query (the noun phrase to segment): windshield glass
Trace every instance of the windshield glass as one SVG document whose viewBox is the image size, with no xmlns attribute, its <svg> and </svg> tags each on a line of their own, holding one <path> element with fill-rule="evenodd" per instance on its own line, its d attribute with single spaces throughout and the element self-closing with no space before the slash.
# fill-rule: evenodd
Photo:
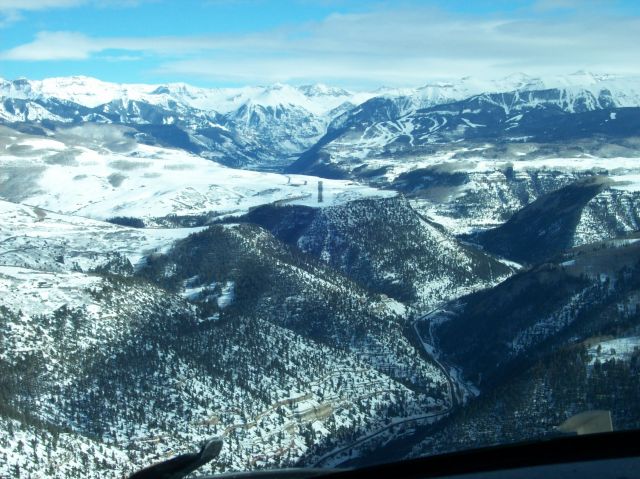
<svg viewBox="0 0 640 479">
<path fill-rule="evenodd" d="M 0 477 L 120 478 L 177 455 L 196 452 L 206 441 L 217 455 L 199 474 L 295 467 L 353 467 L 485 446 L 574 434 L 638 428 L 640 421 L 640 7 L 636 1 L 326 1 L 10 0 L 0 2 L 0 351 Z"/>
</svg>

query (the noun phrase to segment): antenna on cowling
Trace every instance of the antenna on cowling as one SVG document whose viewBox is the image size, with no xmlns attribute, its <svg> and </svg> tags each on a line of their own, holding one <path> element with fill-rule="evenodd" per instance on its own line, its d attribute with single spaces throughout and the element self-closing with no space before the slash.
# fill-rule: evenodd
<svg viewBox="0 0 640 479">
<path fill-rule="evenodd" d="M 129 479 L 181 479 L 197 469 L 208 463 L 219 455 L 222 448 L 223 442 L 221 438 L 216 437 L 205 442 L 198 453 L 186 454 L 180 455 L 166 461 L 155 464 L 137 472 L 130 476 Z"/>
</svg>

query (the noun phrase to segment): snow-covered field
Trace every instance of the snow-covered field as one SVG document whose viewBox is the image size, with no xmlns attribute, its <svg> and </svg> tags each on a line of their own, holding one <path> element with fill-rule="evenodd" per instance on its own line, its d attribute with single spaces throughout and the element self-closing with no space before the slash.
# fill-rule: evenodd
<svg viewBox="0 0 640 479">
<path fill-rule="evenodd" d="M 590 359 L 590 364 L 594 364 L 596 361 L 605 362 L 611 360 L 620 360 L 624 361 L 629 359 L 634 352 L 640 351 L 640 336 L 631 336 L 629 337 L 617 338 L 602 341 L 592 345 L 588 348 L 588 352 Z"/>
<path fill-rule="evenodd" d="M 172 243 L 204 228 L 130 228 L 77 216 L 53 213 L 40 208 L 22 205 L 0 200 L 0 264 L 18 266 L 48 271 L 89 270 L 103 265 L 112 259 L 115 253 L 127 258 L 134 267 L 145 255 L 166 251 Z"/>
<path fill-rule="evenodd" d="M 9 266 L 0 266 L 0 290 L 2 294 L 2 304 L 9 307 L 15 311 L 20 311 L 25 315 L 47 314 L 65 305 L 72 307 L 92 306 L 92 302 L 87 291 L 90 287 L 95 286 L 100 283 L 100 278 L 72 272 L 56 273 Z"/>
<path fill-rule="evenodd" d="M 183 151 L 137 144 L 130 144 L 126 153 L 110 151 L 98 138 L 85 146 L 67 145 L 58 140 L 4 133 L 5 151 L 0 151 L 0 197 L 56 212 L 99 219 L 123 216 L 142 218 L 150 221 L 170 215 L 195 215 L 210 214 L 217 216 L 246 213 L 252 207 L 275 202 L 317 206 L 333 205 L 368 196 L 388 196 L 392 194 L 349 181 L 322 179 L 297 175 L 287 175 L 232 169 Z M 109 136 L 110 145 L 119 140 L 125 144 L 128 140 L 118 128 L 105 126 L 101 133 Z M 318 181 L 323 183 L 323 202 L 318 201 Z"/>
</svg>

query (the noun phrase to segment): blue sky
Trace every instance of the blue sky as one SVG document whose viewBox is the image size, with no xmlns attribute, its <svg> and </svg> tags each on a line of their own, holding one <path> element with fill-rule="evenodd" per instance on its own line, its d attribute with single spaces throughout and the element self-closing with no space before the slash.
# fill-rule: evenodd
<svg viewBox="0 0 640 479">
<path fill-rule="evenodd" d="M 321 82 L 356 88 L 384 85 L 413 86 L 430 81 L 469 75 L 493 79 L 519 71 L 533 75 L 564 74 L 580 69 L 625 74 L 640 74 L 640 2 L 636 0 L 451 0 L 445 1 L 279 0 L 0 0 L 0 76 L 10 79 L 24 77 L 39 79 L 52 76 L 87 75 L 110 81 L 156 83 L 179 81 L 206 86 L 265 84 L 280 81 L 295 84 Z"/>
</svg>

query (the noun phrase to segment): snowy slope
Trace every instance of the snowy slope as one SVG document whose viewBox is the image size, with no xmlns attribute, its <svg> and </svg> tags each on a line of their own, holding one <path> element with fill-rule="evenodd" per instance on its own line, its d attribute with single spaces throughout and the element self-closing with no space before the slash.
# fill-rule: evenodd
<svg viewBox="0 0 640 479">
<path fill-rule="evenodd" d="M 494 159 L 484 157 L 485 150 L 470 151 L 464 148 L 446 154 L 418 157 L 403 164 L 390 165 L 384 178 L 394 187 L 412 198 L 412 204 L 416 209 L 456 234 L 463 234 L 495 227 L 505 222 L 516 212 L 542 195 L 594 175 L 605 175 L 610 177 L 608 188 L 589 202 L 578 226 L 574 245 L 609 238 L 612 230 L 629 231 L 637 229 L 639 187 L 638 174 L 640 167 L 638 156 L 624 157 L 605 157 L 581 155 L 573 158 L 562 156 L 536 157 L 536 148 L 522 145 L 521 151 L 528 151 L 533 154 L 510 153 L 511 161 L 499 157 Z M 373 162 L 373 166 L 385 163 Z"/>
<path fill-rule="evenodd" d="M 267 169 L 282 168 L 321 139 L 325 133 L 342 127 L 374 122 L 376 127 L 360 133 L 358 155 L 371 156 L 370 151 L 410 136 L 412 146 L 422 144 L 421 137 L 441 129 L 446 118 L 414 119 L 404 117 L 422 109 L 464 100 L 473 96 L 512 92 L 525 96 L 536 91 L 559 90 L 557 104 L 571 112 L 585 105 L 592 109 L 607 106 L 625 107 L 640 105 L 639 79 L 579 72 L 565 77 L 537 78 L 518 73 L 494 82 L 467 77 L 452 81 L 433 82 L 417 88 L 382 88 L 374 92 L 353 92 L 320 84 L 301 86 L 281 84 L 235 88 L 202 88 L 180 83 L 162 85 L 114 84 L 87 77 L 68 77 L 39 80 L 0 80 L 0 118 L 7 122 L 39 123 L 48 121 L 57 123 L 86 122 L 116 122 L 134 126 L 150 137 L 146 141 L 184 148 L 228 165 Z M 483 125 L 465 117 L 461 122 L 470 128 Z M 427 131 L 420 127 L 420 122 L 428 122 Z M 539 100 L 529 101 L 530 107 L 538 104 Z M 140 128 L 141 125 L 153 126 L 162 128 Z"/>
<path fill-rule="evenodd" d="M 203 228 L 177 228 L 167 229 L 155 228 L 143 229 L 129 228 L 76 216 L 56 214 L 37 207 L 32 207 L 0 200 L 0 264 L 25 267 L 51 272 L 78 270 L 85 271 L 99 267 L 117 259 L 118 254 L 135 266 L 143 258 L 150 254 L 164 251 L 176 240 L 202 229 Z"/>
<path fill-rule="evenodd" d="M 236 88 L 201 88 L 179 83 L 162 85 L 124 84 L 110 83 L 87 77 L 77 76 L 32 81 L 24 79 L 9 81 L 0 79 L 0 120 L 7 122 L 36 122 L 75 123 L 82 122 L 121 123 L 134 126 L 151 137 L 147 140 L 170 146 L 177 146 L 230 165 L 274 167 L 286 162 L 315 143 L 324 133 L 329 122 L 336 114 L 371 97 L 371 92 L 353 92 L 320 84 L 296 87 L 282 84 Z M 143 129 L 140 125 L 161 126 L 165 128 Z"/>
<path fill-rule="evenodd" d="M 358 428 L 382 428 L 388 407 L 402 405 L 405 415 L 442 409 L 361 361 L 356 355 L 325 347 L 265 321 L 240 319 L 233 324 L 202 323 L 190 307 L 165 291 L 146 285 L 121 283 L 94 277 L 88 285 L 79 273 L 57 274 L 60 284 L 41 287 L 47 291 L 70 289 L 85 295 L 87 300 L 35 307 L 29 282 L 43 278 L 40 273 L 18 268 L 2 268 L 2 277 L 15 279 L 12 299 L 23 308 L 20 313 L 0 310 L 1 345 L 0 364 L 6 381 L 20 377 L 26 387 L 16 387 L 9 401 L 19 410 L 25 406 L 32 419 L 30 428 L 16 419 L 0 440 L 0 474 L 11 474 L 15 465 L 37 477 L 121 477 L 162 458 L 193 449 L 201 441 L 216 434 L 226 438 L 223 453 L 215 465 L 215 472 L 291 465 L 339 429 L 357 434 Z M 51 452 L 35 458 L 24 453 L 35 445 L 19 443 L 34 438 Z M 72 429 L 54 445 L 46 430 Z M 55 464 L 69 456 L 76 458 L 59 470 Z M 0 417 L 2 426 L 13 419 Z M 81 471 L 77 463 L 86 464 Z"/>
<path fill-rule="evenodd" d="M 592 363 L 597 361 L 602 362 L 613 360 L 617 360 L 628 361 L 634 353 L 640 352 L 640 337 L 636 336 L 622 337 L 600 341 L 589 346 L 588 351 Z"/>
<path fill-rule="evenodd" d="M 579 71 L 572 74 L 543 77 L 532 76 L 522 73 L 515 73 L 500 79 L 482 79 L 469 76 L 457 80 L 433 82 L 416 88 L 382 90 L 380 96 L 389 98 L 398 97 L 413 97 L 416 101 L 415 105 L 424 108 L 430 106 L 457 101 L 484 93 L 499 93 L 517 91 L 523 92 L 541 90 L 560 89 L 574 95 L 580 92 L 588 91 L 597 97 L 604 91 L 610 92 L 616 104 L 622 107 L 640 105 L 640 78 L 624 76 Z"/>
<path fill-rule="evenodd" d="M 501 368 L 508 370 L 509 361 L 519 360 L 531 364 L 543 353 L 591 338 L 598 338 L 607 334 L 617 337 L 631 336 L 637 327 L 638 270 L 637 263 L 640 251 L 638 241 L 607 241 L 566 251 L 554 261 L 542 262 L 513 276 L 494 288 L 467 296 L 450 303 L 419 325 L 427 336 L 432 333 L 446 357 L 462 367 L 469 379 L 480 381 L 487 387 L 489 382 L 499 383 L 504 380 Z M 603 352 L 600 358 L 603 362 L 611 348 L 615 348 L 615 342 L 602 345 Z M 633 353 L 633 344 L 622 347 L 620 342 L 620 355 Z"/>
<path fill-rule="evenodd" d="M 106 82 L 94 78 L 82 76 L 73 76 L 33 80 L 21 79 L 12 81 L 0 79 L 0 96 L 8 98 L 40 100 L 51 98 L 66 100 L 86 107 L 93 108 L 116 100 L 133 101 L 140 101 L 165 107 L 174 102 L 200 110 L 212 111 L 225 114 L 235 110 L 246 104 L 251 104 L 269 107 L 286 106 L 290 105 L 303 108 L 314 115 L 323 115 L 346 102 L 358 104 L 373 96 L 371 92 L 353 92 L 320 84 L 296 87 L 284 84 L 276 84 L 265 86 L 253 86 L 234 88 L 201 88 L 182 83 L 162 84 L 121 84 Z"/>
<path fill-rule="evenodd" d="M 404 197 L 380 199 L 365 199 L 321 209 L 265 206 L 254 210 L 238 220 L 260 225 L 285 242 L 317 258 L 373 292 L 382 293 L 420 311 L 429 309 L 449 299 L 496 284 L 511 274 L 512 270 L 483 252 L 461 243 L 440 226 L 428 221 L 411 207 Z"/>
<path fill-rule="evenodd" d="M 59 130 L 54 138 L 31 137 L 8 129 L 3 131 L 4 152 L 0 150 L 0 197 L 7 200 L 37 206 L 51 211 L 100 219 L 122 216 L 138 217 L 150 221 L 170 215 L 201 215 L 208 214 L 212 217 L 246 212 L 250 208 L 267 203 L 282 202 L 296 204 L 317 205 L 318 178 L 255 172 L 228 168 L 183 151 L 136 144 L 117 127 L 93 126 Z M 325 181 L 323 187 L 323 205 L 331 205 L 367 196 L 390 196 L 391 192 L 380 191 L 348 181 Z"/>
<path fill-rule="evenodd" d="M 497 94 L 485 93 L 462 100 L 415 110 L 403 100 L 375 98 L 344 114 L 332 122 L 326 135 L 289 167 L 286 171 L 311 173 L 332 167 L 342 177 L 352 175 L 352 171 L 370 167 L 372 161 L 385 160 L 390 164 L 400 163 L 418 155 L 431 154 L 446 150 L 456 143 L 473 148 L 524 143 L 563 144 L 569 147 L 591 140 L 595 145 L 622 138 L 633 138 L 637 133 L 640 115 L 639 102 L 632 108 L 616 103 L 616 99 L 604 89 L 597 96 L 586 90 L 555 90 L 519 91 Z"/>
<path fill-rule="evenodd" d="M 15 474 L 15 465 L 36 477 L 120 477 L 162 458 L 189 450 L 213 434 L 226 438 L 221 460 L 215 462 L 215 472 L 290 465 L 385 427 L 389 418 L 420 417 L 429 421 L 447 414 L 449 405 L 445 401 L 446 377 L 435 365 L 420 358 L 402 334 L 402 307 L 391 300 L 376 300 L 341 277 L 289 254 L 266 233 L 242 227 L 218 227 L 208 255 L 222 255 L 237 263 L 231 274 L 253 274 L 241 268 L 251 256 L 268 262 L 284 283 L 268 281 L 269 292 L 259 308 L 239 314 L 223 310 L 220 318 L 207 316 L 177 295 L 140 280 L 71 272 L 52 272 L 20 267 L 0 266 L 0 370 L 11 407 L 30 414 L 27 425 L 0 410 L 0 425 L 14 421 L 0 443 L 0 474 Z M 330 321 L 350 342 L 327 345 L 308 336 L 316 326 L 302 309 L 307 301 L 318 312 L 323 304 L 331 308 Z M 24 440 L 35 441 L 29 448 L 47 447 L 51 453 L 37 459 L 25 455 Z M 46 434 L 57 428 L 73 431 L 57 443 Z M 73 453 L 72 447 L 80 447 L 66 467 L 56 471 L 54 464 Z M 352 325 L 364 320 L 367 327 L 354 336 Z M 227 240 L 237 244 L 234 250 L 216 250 Z M 177 273 L 200 262 L 178 264 Z M 76 467 L 77 462 L 87 464 L 81 473 Z M 238 280 L 238 298 L 244 289 Z M 282 303 L 275 295 L 287 295 Z M 343 297 L 336 305 L 335 296 Z"/>
<path fill-rule="evenodd" d="M 43 479 L 54 477 L 75 478 L 87 477 L 87 470 L 103 468 L 105 463 L 109 465 L 108 473 L 113 472 L 115 478 L 117 474 L 123 476 L 130 471 L 130 461 L 128 455 L 119 447 L 102 443 L 78 434 L 54 430 L 50 430 L 9 417 L 0 417 L 0 429 L 4 433 L 0 438 L 0 474 L 4 477 L 22 477 L 27 474 L 34 478 Z M 46 458 L 35 467 L 35 457 Z"/>
<path fill-rule="evenodd" d="M 363 452 L 413 428 L 412 417 L 429 423 L 449 414 L 455 402 L 448 371 L 418 351 L 408 336 L 409 314 L 494 284 L 513 270 L 451 236 L 499 224 L 541 195 L 596 173 L 612 179 L 580 212 L 570 247 L 639 229 L 640 171 L 632 142 L 549 147 L 515 140 L 507 145 L 454 143 L 434 152 L 433 141 L 461 139 L 487 128 L 489 118 L 510 136 L 540 111 L 560 111 L 572 122 L 578 112 L 598 113 L 597 125 L 627 123 L 621 108 L 639 106 L 638 80 L 584 73 L 542 79 L 519 74 L 494 82 L 466 78 L 409 89 L 382 89 L 374 93 L 355 93 L 322 85 L 206 89 L 183 85 L 118 85 L 84 77 L 0 82 L 0 118 L 16 125 L 0 126 L 0 393 L 10 391 L 0 413 L 0 476 L 67 477 L 124 477 L 133 469 L 194 448 L 198 442 L 213 435 L 225 436 L 225 449 L 213 472 L 314 463 L 334 451 Z M 625 321 L 632 317 L 637 291 L 619 304 L 598 272 L 617 281 L 625 279 L 583 263 L 589 254 L 552 266 L 566 276 L 569 292 L 543 314 L 533 312 L 510 329 L 500 308 L 510 299 L 496 288 L 473 296 L 490 298 L 477 320 L 450 331 L 465 318 L 458 302 L 447 306 L 459 316 L 434 328 L 442 347 L 472 380 L 576 324 L 579 312 L 602 303 Z M 349 180 L 237 170 L 210 160 L 272 170 L 321 139 L 328 129 L 337 135 L 316 146 L 353 179 Z M 262 210 L 291 204 L 303 223 L 281 227 L 291 243 L 254 225 L 195 226 Z M 588 352 L 591 359 L 629 358 L 637 345 L 637 329 L 608 340 Z M 434 338 L 427 317 L 414 325 L 419 338 Z M 580 267 L 589 273 L 590 290 L 570 282 L 582 277 Z M 461 341 L 468 343 L 471 359 L 456 357 Z M 147 226 L 138 229 L 105 222 L 112 219 Z M 323 181 L 323 202 L 318 201 L 318 182 Z M 564 291 L 553 284 L 547 296 Z"/>
<path fill-rule="evenodd" d="M 91 108 L 116 100 L 133 100 L 166 106 L 172 101 L 197 109 L 226 113 L 233 111 L 248 103 L 269 107 L 281 105 L 292 105 L 301 107 L 316 115 L 322 115 L 346 102 L 357 105 L 375 96 L 388 97 L 413 96 L 421 99 L 422 104 L 437 104 L 466 98 L 482 93 L 506 92 L 515 90 L 526 91 L 562 88 L 569 90 L 585 89 L 595 94 L 604 90 L 609 90 L 622 106 L 638 105 L 640 91 L 638 78 L 580 71 L 569 75 L 538 77 L 517 73 L 501 79 L 487 80 L 471 77 L 428 83 L 415 88 L 392 88 L 384 87 L 372 92 L 355 92 L 322 84 L 295 86 L 278 83 L 272 85 L 231 88 L 202 88 L 183 83 L 157 84 L 120 84 L 108 82 L 85 76 L 60 77 L 37 80 L 20 79 L 13 81 L 0 78 L 0 96 L 8 98 L 31 99 L 58 98 Z"/>
<path fill-rule="evenodd" d="M 207 281 L 186 270 L 171 293 L 134 274 L 129 262 L 141 268 L 171 253 L 176 241 L 203 228 L 131 228 L 100 221 L 114 216 L 143 218 L 147 225 L 168 224 L 177 217 L 210 219 L 246 212 L 256 206 L 274 203 L 328 207 L 350 203 L 352 199 L 392 197 L 396 194 L 346 181 L 323 181 L 323 203 L 317 201 L 318 178 L 234 170 L 183 151 L 138 144 L 125 126 L 83 125 L 35 136 L 3 126 L 0 137 L 0 374 L 10 410 L 0 409 L 0 422 L 9 432 L 0 442 L 0 474 L 40 477 L 120 477 L 162 458 L 189 450 L 212 434 L 225 436 L 225 447 L 214 472 L 292 465 L 299 461 L 312 461 L 327 451 L 381 430 L 380 440 L 400 432 L 385 429 L 389 420 L 434 421 L 448 414 L 446 375 L 434 364 L 419 356 L 402 333 L 405 307 L 397 301 L 371 295 L 336 272 L 292 252 L 260 228 L 225 226 L 200 233 L 215 235 L 204 251 L 198 252 L 198 235 L 178 244 L 186 245 L 187 257 L 155 278 L 159 283 L 218 254 L 229 268 L 207 268 Z M 260 285 L 271 289 L 262 297 L 251 290 L 258 265 L 269 268 L 278 281 L 260 281 Z M 321 319 L 321 330 L 339 332 L 331 343 L 317 335 Z M 37 459 L 24 453 L 44 448 L 51 453 Z M 222 290 L 214 305 L 206 303 L 215 287 Z M 260 307 L 249 308 L 253 299 L 260 299 Z M 64 468 L 55 466 L 70 457 Z M 371 442 L 358 446 L 365 451 Z"/>
<path fill-rule="evenodd" d="M 573 154 L 598 147 L 622 138 L 634 139 L 640 124 L 640 78 L 592 74 L 579 72 L 572 75 L 545 79 L 515 75 L 499 81 L 477 81 L 468 77 L 457 82 L 430 84 L 418 89 L 400 90 L 381 94 L 339 115 L 329 124 L 326 135 L 288 167 L 286 171 L 313 174 L 334 178 L 365 178 L 378 176 L 393 166 L 411 162 L 418 156 L 445 154 L 454 147 L 487 149 L 486 155 L 497 155 L 507 160 L 514 159 L 508 150 L 511 145 L 544 144 L 556 149 L 561 145 Z M 637 152 L 639 146 L 635 143 L 630 147 Z"/>
</svg>

